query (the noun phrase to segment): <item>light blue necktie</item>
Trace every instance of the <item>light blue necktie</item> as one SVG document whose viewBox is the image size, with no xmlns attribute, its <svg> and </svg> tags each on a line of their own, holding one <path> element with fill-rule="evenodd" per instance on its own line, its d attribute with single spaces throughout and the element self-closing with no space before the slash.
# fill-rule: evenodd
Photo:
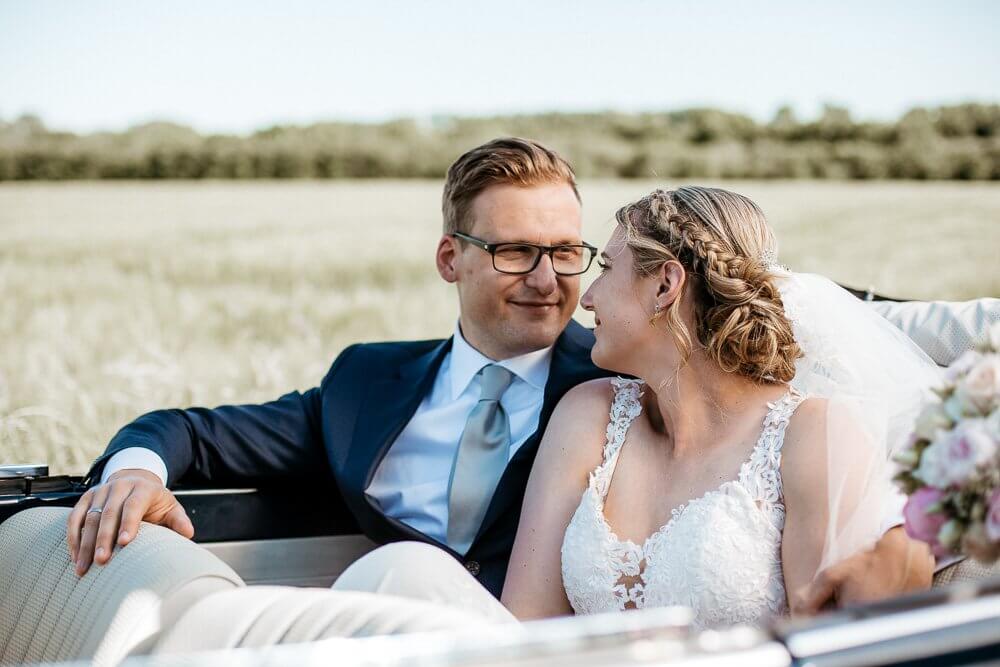
<svg viewBox="0 0 1000 667">
<path fill-rule="evenodd" d="M 510 432 L 508 418 L 500 403 L 500 398 L 514 379 L 513 372 L 492 363 L 481 370 L 481 393 L 479 401 L 470 414 L 461 438 L 449 480 L 447 542 L 450 547 L 463 555 L 467 552 L 479 529 L 495 490 L 508 462 L 510 442 Z"/>
</svg>

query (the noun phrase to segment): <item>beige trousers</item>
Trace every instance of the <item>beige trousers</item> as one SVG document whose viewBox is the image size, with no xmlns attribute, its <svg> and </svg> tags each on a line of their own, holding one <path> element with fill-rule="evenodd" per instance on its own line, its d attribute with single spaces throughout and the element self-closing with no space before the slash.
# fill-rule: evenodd
<svg viewBox="0 0 1000 667">
<path fill-rule="evenodd" d="M 378 593 L 435 603 L 443 608 L 475 614 L 490 622 L 499 623 L 516 623 L 515 617 L 459 563 L 447 553 L 433 546 L 418 542 L 396 542 L 379 547 L 356 561 L 342 573 L 332 586 L 333 590 Z"/>
</svg>

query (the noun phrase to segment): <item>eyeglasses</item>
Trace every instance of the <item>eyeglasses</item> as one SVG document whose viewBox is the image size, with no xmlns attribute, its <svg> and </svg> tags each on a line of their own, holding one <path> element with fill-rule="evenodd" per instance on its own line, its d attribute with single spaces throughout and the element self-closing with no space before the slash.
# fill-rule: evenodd
<svg viewBox="0 0 1000 667">
<path fill-rule="evenodd" d="M 496 271 L 507 274 L 527 274 L 535 270 L 543 254 L 547 254 L 550 258 L 555 274 L 569 276 L 582 274 L 589 269 L 598 251 L 596 247 L 586 243 L 578 244 L 566 244 L 551 246 L 517 242 L 489 243 L 481 239 L 456 232 L 450 236 L 469 242 L 492 255 L 493 267 Z"/>
</svg>

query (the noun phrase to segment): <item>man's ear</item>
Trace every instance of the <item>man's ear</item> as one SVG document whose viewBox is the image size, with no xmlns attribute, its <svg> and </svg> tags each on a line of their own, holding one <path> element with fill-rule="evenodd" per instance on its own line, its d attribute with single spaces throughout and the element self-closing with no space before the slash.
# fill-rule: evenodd
<svg viewBox="0 0 1000 667">
<path fill-rule="evenodd" d="M 661 310 L 665 310 L 681 296 L 686 280 L 686 272 L 681 264 L 676 260 L 668 260 L 662 264 L 659 270 L 656 299 L 656 304 Z"/>
<path fill-rule="evenodd" d="M 456 264 L 458 257 L 458 240 L 446 234 L 440 238 L 436 252 L 436 264 L 439 275 L 448 283 L 453 283 L 457 281 L 457 273 Z"/>
</svg>

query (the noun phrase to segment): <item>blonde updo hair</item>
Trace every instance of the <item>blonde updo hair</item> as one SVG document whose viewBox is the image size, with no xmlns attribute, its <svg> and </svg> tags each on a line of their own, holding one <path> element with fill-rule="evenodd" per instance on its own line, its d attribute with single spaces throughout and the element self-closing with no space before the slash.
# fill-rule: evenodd
<svg viewBox="0 0 1000 667">
<path fill-rule="evenodd" d="M 801 352 L 795 340 L 769 263 L 776 255 L 776 241 L 763 213 L 753 201 L 741 195 L 721 189 L 691 186 L 669 191 L 659 190 L 618 210 L 615 217 L 624 230 L 626 243 L 633 253 L 635 269 L 639 275 L 652 276 L 667 260 L 677 260 L 684 268 L 693 284 L 696 337 L 710 358 L 726 371 L 736 373 L 760 383 L 788 383 L 794 376 L 794 365 Z M 665 316 L 683 359 L 689 358 L 692 348 L 691 336 L 679 315 L 679 298 L 670 307 L 654 316 L 651 323 Z"/>
</svg>

